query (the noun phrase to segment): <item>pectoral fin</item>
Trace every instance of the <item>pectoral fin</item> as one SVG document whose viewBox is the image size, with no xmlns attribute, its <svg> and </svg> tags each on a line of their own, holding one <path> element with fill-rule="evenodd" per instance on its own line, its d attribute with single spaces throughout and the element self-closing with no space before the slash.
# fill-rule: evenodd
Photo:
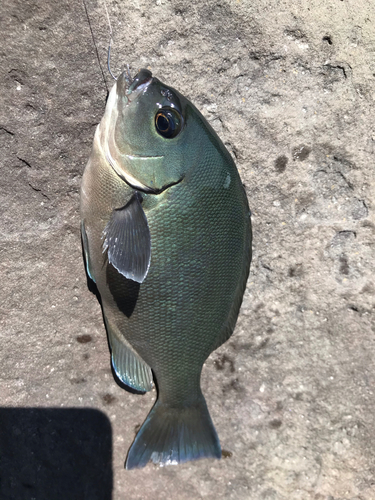
<svg viewBox="0 0 375 500">
<path fill-rule="evenodd" d="M 108 260 L 123 276 L 139 283 L 143 282 L 147 275 L 150 263 L 151 255 L 151 238 L 147 220 L 141 204 L 142 198 L 140 194 L 136 191 L 128 203 L 121 209 L 114 210 L 103 234 L 104 235 L 103 252 L 107 250 Z"/>
<path fill-rule="evenodd" d="M 150 368 L 136 352 L 121 334 L 117 328 L 110 324 L 107 318 L 105 316 L 105 321 L 111 348 L 112 360 L 112 366 L 118 378 L 125 384 L 138 391 L 145 392 L 150 391 L 153 386 L 153 376 Z"/>
</svg>

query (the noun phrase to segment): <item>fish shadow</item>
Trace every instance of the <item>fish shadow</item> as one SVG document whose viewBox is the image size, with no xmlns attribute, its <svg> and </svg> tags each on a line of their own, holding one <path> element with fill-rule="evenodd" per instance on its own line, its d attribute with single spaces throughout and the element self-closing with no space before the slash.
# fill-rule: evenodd
<svg viewBox="0 0 375 500">
<path fill-rule="evenodd" d="M 0 408 L 0 499 L 5 500 L 59 500 L 63 499 L 76 500 L 111 500 L 113 484 L 112 459 L 112 430 L 110 422 L 106 415 L 100 411 L 92 409 L 70 408 L 59 409 L 49 408 Z"/>
</svg>

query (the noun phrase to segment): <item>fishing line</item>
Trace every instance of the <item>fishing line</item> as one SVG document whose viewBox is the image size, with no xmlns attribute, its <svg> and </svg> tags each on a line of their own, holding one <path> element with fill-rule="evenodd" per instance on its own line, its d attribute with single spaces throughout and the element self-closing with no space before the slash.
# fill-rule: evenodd
<svg viewBox="0 0 375 500">
<path fill-rule="evenodd" d="M 103 80 L 107 90 L 107 94 L 109 91 L 105 77 L 102 66 L 100 60 L 98 49 L 96 44 L 94 35 L 88 12 L 86 5 L 85 0 L 82 0 L 83 2 L 84 7 L 89 26 L 93 41 L 98 61 L 100 69 L 102 74 Z M 108 12 L 107 10 L 107 14 L 108 16 Z M 109 16 L 108 19 L 109 21 Z M 112 73 L 111 74 L 113 77 Z"/>
<path fill-rule="evenodd" d="M 107 67 L 110 74 L 114 80 L 117 80 L 117 77 L 114 76 L 110 68 L 110 57 L 111 47 L 112 37 L 110 37 L 109 45 L 108 49 L 107 62 Z"/>
<path fill-rule="evenodd" d="M 107 59 L 107 67 L 110 74 L 114 80 L 117 80 L 117 77 L 114 76 L 111 70 L 110 65 L 110 60 L 111 46 L 113 38 L 112 35 L 113 33 L 109 15 L 107 7 L 106 0 L 104 0 L 104 4 L 106 12 L 108 22 L 110 33 L 110 37 L 108 50 Z"/>
</svg>

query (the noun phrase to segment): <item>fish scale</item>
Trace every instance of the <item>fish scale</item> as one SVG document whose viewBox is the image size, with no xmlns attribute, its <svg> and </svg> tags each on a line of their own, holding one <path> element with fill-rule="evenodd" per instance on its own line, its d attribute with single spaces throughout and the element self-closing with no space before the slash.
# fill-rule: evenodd
<svg viewBox="0 0 375 500">
<path fill-rule="evenodd" d="M 124 74 L 120 76 L 109 96 L 104 116 L 96 132 L 92 153 L 83 176 L 81 192 L 81 223 L 88 274 L 95 280 L 100 293 L 115 372 L 123 382 L 138 390 L 148 391 L 156 379 L 159 398 L 137 435 L 128 455 L 126 465 L 128 469 L 145 466 L 150 459 L 160 464 L 175 463 L 206 457 L 220 458 L 221 452 L 219 441 L 200 388 L 200 377 L 203 364 L 211 352 L 229 338 L 233 331 L 246 285 L 251 257 L 251 226 L 247 198 L 234 162 L 216 134 L 196 108 L 177 91 L 163 84 L 146 70 L 141 70 L 131 83 Z"/>
</svg>

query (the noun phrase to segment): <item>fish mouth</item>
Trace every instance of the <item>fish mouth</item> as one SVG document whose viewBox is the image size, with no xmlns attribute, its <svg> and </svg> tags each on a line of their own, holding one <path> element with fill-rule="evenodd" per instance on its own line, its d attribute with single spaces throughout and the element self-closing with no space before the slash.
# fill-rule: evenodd
<svg viewBox="0 0 375 500">
<path fill-rule="evenodd" d="M 123 76 L 128 86 L 126 93 L 128 95 L 133 93 L 137 93 L 144 92 L 153 80 L 152 73 L 146 69 L 142 69 L 136 74 L 134 78 L 131 77 L 129 69 L 126 74 L 124 71 Z"/>
<path fill-rule="evenodd" d="M 145 69 L 141 69 L 133 79 L 128 68 L 127 70 L 122 72 L 117 79 L 115 87 L 116 89 L 116 94 L 124 96 L 127 98 L 127 104 L 129 104 L 141 94 L 145 92 L 154 79 L 151 72 Z"/>
</svg>

